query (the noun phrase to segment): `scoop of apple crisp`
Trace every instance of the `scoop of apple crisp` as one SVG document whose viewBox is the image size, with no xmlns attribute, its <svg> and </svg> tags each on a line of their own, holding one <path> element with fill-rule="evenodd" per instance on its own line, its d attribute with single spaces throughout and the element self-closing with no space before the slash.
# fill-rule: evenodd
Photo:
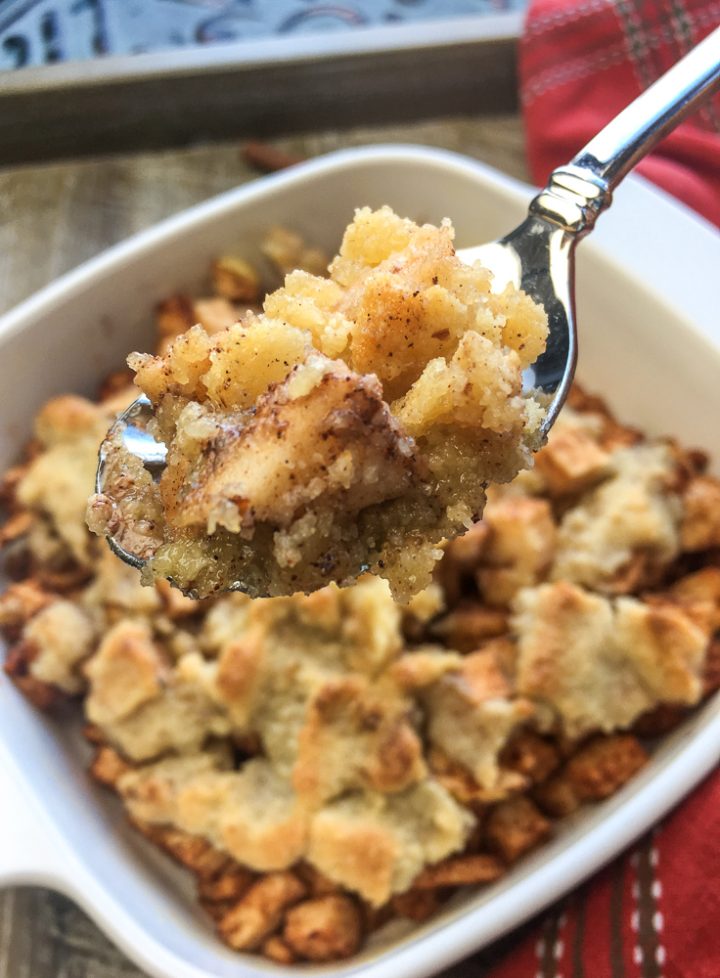
<svg viewBox="0 0 720 978">
<path fill-rule="evenodd" d="M 507 482 L 528 465 L 539 442 L 543 411 L 537 398 L 522 392 L 522 371 L 543 353 L 547 332 L 546 314 L 528 296 L 512 288 L 493 295 L 488 270 L 464 264 L 455 256 L 451 224 L 419 226 L 386 208 L 358 210 L 325 280 L 301 270 L 288 274 L 283 287 L 266 297 L 262 310 L 213 335 L 198 326 L 179 336 L 160 357 L 133 353 L 128 361 L 155 411 L 154 434 L 168 446 L 167 464 L 158 483 L 137 468 L 116 439 L 105 494 L 91 501 L 90 522 L 95 532 L 114 533 L 140 523 L 146 582 L 166 578 L 201 597 L 240 584 L 252 596 L 311 592 L 333 581 L 346 585 L 367 570 L 387 579 L 401 601 L 427 586 L 443 540 L 462 534 L 482 513 L 487 482 Z"/>
</svg>

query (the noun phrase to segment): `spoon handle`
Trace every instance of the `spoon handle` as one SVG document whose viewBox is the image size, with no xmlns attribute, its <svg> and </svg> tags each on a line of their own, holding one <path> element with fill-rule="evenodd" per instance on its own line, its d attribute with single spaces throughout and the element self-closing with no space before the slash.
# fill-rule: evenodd
<svg viewBox="0 0 720 978">
<path fill-rule="evenodd" d="M 612 191 L 635 165 L 687 116 L 698 109 L 712 94 L 720 89 L 720 27 L 718 27 L 648 88 L 601 130 L 568 164 L 552 171 L 547 188 L 531 203 L 531 212 L 579 236 L 591 230 L 598 213 L 610 204 Z"/>
</svg>

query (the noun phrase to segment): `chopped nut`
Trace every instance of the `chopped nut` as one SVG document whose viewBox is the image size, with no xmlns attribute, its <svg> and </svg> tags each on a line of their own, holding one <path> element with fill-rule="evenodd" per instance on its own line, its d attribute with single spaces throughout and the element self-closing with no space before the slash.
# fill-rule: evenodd
<svg viewBox="0 0 720 978">
<path fill-rule="evenodd" d="M 23 510 L 18 512 L 9 518 L 0 529 L 0 547 L 5 546 L 9 543 L 27 534 L 36 520 L 36 516 L 28 510 Z"/>
<path fill-rule="evenodd" d="M 198 883 L 198 896 L 202 901 L 211 902 L 234 902 L 244 895 L 257 878 L 256 874 L 238 864 L 229 864 L 227 869 L 223 870 L 219 875 L 208 879 L 201 879 Z"/>
<path fill-rule="evenodd" d="M 261 951 L 264 956 L 280 964 L 294 964 L 298 959 L 286 942 L 278 935 L 273 935 L 266 939 L 262 946 Z"/>
<path fill-rule="evenodd" d="M 109 746 L 101 746 L 96 753 L 89 769 L 91 776 L 97 781 L 103 785 L 114 789 L 119 778 L 129 770 L 131 766 L 121 757 L 119 753 Z"/>
<path fill-rule="evenodd" d="M 135 828 L 150 841 L 156 844 L 177 861 L 186 867 L 201 880 L 212 878 L 222 871 L 228 862 L 228 855 L 221 852 L 204 840 L 172 827 L 155 825 L 135 819 L 130 819 Z"/>
<path fill-rule="evenodd" d="M 107 375 L 99 388 L 98 397 L 101 402 L 111 400 L 129 388 L 133 388 L 133 376 L 130 370 L 126 369 L 115 371 Z"/>
<path fill-rule="evenodd" d="M 572 814 L 581 804 L 573 785 L 567 777 L 561 773 L 538 785 L 533 789 L 532 796 L 542 810 L 553 817 L 562 817 Z"/>
<path fill-rule="evenodd" d="M 312 961 L 326 961 L 337 960 L 351 956 L 358 949 L 362 935 L 361 918 L 356 903 L 350 898 L 339 893 L 300 902 L 288 911 L 282 936 L 291 949 L 302 957 Z"/>
<path fill-rule="evenodd" d="M 234 901 L 220 901 L 204 900 L 199 898 L 198 903 L 202 908 L 211 918 L 217 924 L 231 908 Z"/>
<path fill-rule="evenodd" d="M 486 884 L 495 880 L 504 874 L 505 866 L 495 855 L 479 853 L 450 857 L 435 865 L 425 868 L 413 882 L 413 889 L 421 890 L 468 885 Z"/>
<path fill-rule="evenodd" d="M 309 863 L 301 863 L 297 868 L 298 874 L 306 885 L 311 896 L 317 897 L 340 892 L 340 886 L 330 879 Z"/>
<path fill-rule="evenodd" d="M 557 748 L 548 740 L 530 730 L 523 730 L 514 737 L 502 753 L 500 761 L 501 765 L 519 773 L 531 783 L 537 783 L 545 780 L 560 765 L 560 758 Z"/>
<path fill-rule="evenodd" d="M 16 505 L 16 491 L 19 484 L 27 472 L 29 467 L 28 463 L 14 466 L 6 470 L 0 477 L 0 504 L 11 509 Z"/>
<path fill-rule="evenodd" d="M 436 913 L 442 903 L 436 889 L 419 889 L 413 888 L 402 894 L 397 895 L 392 899 L 391 904 L 394 911 L 399 916 L 421 923 L 428 919 Z"/>
<path fill-rule="evenodd" d="M 490 811 L 485 824 L 485 834 L 488 845 L 497 850 L 505 861 L 511 863 L 546 839 L 550 832 L 550 824 L 531 800 L 522 795 L 499 804 Z"/>
<path fill-rule="evenodd" d="M 488 793 L 486 789 L 479 785 L 467 768 L 458 762 L 450 759 L 443 751 L 436 747 L 431 747 L 429 753 L 429 766 L 439 783 L 461 804 L 472 806 L 484 803 L 487 799 Z"/>
<path fill-rule="evenodd" d="M 689 606 L 695 603 L 704 603 L 709 605 L 711 614 L 710 623 L 713 630 L 720 629 L 720 567 L 706 566 L 696 572 L 685 576 L 676 581 L 670 588 L 669 594 L 684 606 Z"/>
<path fill-rule="evenodd" d="M 620 595 L 625 594 L 631 594 L 657 585 L 662 578 L 665 568 L 652 559 L 651 555 L 644 551 L 640 551 L 633 554 L 627 562 L 614 573 L 601 587 L 604 592 Z"/>
<path fill-rule="evenodd" d="M 218 929 L 221 937 L 232 947 L 238 950 L 257 948 L 261 943 L 279 924 L 286 909 L 305 895 L 305 888 L 301 881 L 290 871 L 270 873 L 258 880 L 230 910 L 219 920 Z"/>
<path fill-rule="evenodd" d="M 474 652 L 489 638 L 499 637 L 508 631 L 508 616 L 505 611 L 478 603 L 466 603 L 455 608 L 431 626 L 431 634 L 440 639 L 451 649 L 466 653 Z"/>
<path fill-rule="evenodd" d="M 683 549 L 689 551 L 699 551 L 720 546 L 720 480 L 707 476 L 700 476 L 691 480 L 682 497 L 684 511 L 681 526 L 681 544 Z"/>
<path fill-rule="evenodd" d="M 445 562 L 455 565 L 467 573 L 475 569 L 482 557 L 487 543 L 490 530 L 487 522 L 479 521 L 469 528 L 466 533 L 458 537 L 447 545 L 445 553 Z"/>
<path fill-rule="evenodd" d="M 593 739 L 576 753 L 566 764 L 565 772 L 580 800 L 598 800 L 606 798 L 614 793 L 645 765 L 648 759 L 648 755 L 635 736 L 627 734 L 617 734 Z"/>
<path fill-rule="evenodd" d="M 720 640 L 714 639 L 709 645 L 706 654 L 703 672 L 703 694 L 708 695 L 716 690 L 720 687 Z"/>
<path fill-rule="evenodd" d="M 224 256 L 212 264 L 212 274 L 213 286 L 218 295 L 233 302 L 257 303 L 260 296 L 260 279 L 256 270 L 244 259 L 231 256 Z"/>
<path fill-rule="evenodd" d="M 260 141 L 250 141 L 241 149 L 242 156 L 247 164 L 263 173 L 270 173 L 279 171 L 302 162 L 303 158 L 280 149 L 272 144 Z"/>
<path fill-rule="evenodd" d="M 36 706 L 41 709 L 46 710 L 56 705 L 63 697 L 63 692 L 56 687 L 34 677 L 30 671 L 31 664 L 38 654 L 38 647 L 29 642 L 21 641 L 8 651 L 4 667 L 5 672 L 26 697 Z"/>
<path fill-rule="evenodd" d="M 465 534 L 446 544 L 443 559 L 436 569 L 436 578 L 442 589 L 448 606 L 452 606 L 458 603 L 480 562 L 489 532 L 488 525 L 480 521 L 469 528 Z"/>
<path fill-rule="evenodd" d="M 106 743 L 106 739 L 101 729 L 96 724 L 88 723 L 82 727 L 81 732 L 84 738 L 91 744 L 95 746 L 101 746 Z"/>
<path fill-rule="evenodd" d="M 642 435 L 637 429 L 619 424 L 603 399 L 597 396 L 589 394 L 578 385 L 574 384 L 571 389 L 566 404 L 572 409 L 582 414 L 592 414 L 597 416 L 601 423 L 601 428 L 599 434 L 599 442 L 602 448 L 609 452 L 622 447 L 635 444 L 642 440 Z"/>
<path fill-rule="evenodd" d="M 377 907 L 367 903 L 362 904 L 363 927 L 366 934 L 374 933 L 395 917 L 392 903 L 390 901 Z"/>
<path fill-rule="evenodd" d="M 156 307 L 156 326 L 160 339 L 174 338 L 187 331 L 196 323 L 193 303 L 190 298 L 179 293 L 159 303 Z"/>
<path fill-rule="evenodd" d="M 29 620 L 54 601 L 55 597 L 46 591 L 34 580 L 27 580 L 10 585 L 5 592 L 0 595 L 0 629 L 11 641 L 19 638 L 23 627 Z"/>
<path fill-rule="evenodd" d="M 632 732 L 641 737 L 655 737 L 666 733 L 675 728 L 684 718 L 687 714 L 687 709 L 677 705 L 669 704 L 661 704 L 637 718 L 632 727 Z"/>
<path fill-rule="evenodd" d="M 74 590 L 89 581 L 92 575 L 92 569 L 70 562 L 63 567 L 57 569 L 39 566 L 36 575 L 37 580 L 40 585 L 59 594 L 65 594 Z"/>
<path fill-rule="evenodd" d="M 299 234 L 282 227 L 275 227 L 267 234 L 261 245 L 261 249 L 266 256 L 277 268 L 280 273 L 284 275 L 292 271 L 300 269 L 315 275 L 326 275 L 329 263 L 328 255 L 320 249 L 306 246 Z"/>
</svg>

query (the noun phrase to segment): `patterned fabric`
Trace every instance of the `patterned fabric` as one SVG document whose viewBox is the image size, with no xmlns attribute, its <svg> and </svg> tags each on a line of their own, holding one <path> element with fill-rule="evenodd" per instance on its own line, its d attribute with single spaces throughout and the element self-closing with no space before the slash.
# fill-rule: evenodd
<svg viewBox="0 0 720 978">
<path fill-rule="evenodd" d="M 520 49 L 519 65 L 522 106 L 527 128 L 529 161 L 534 180 L 541 185 L 554 167 L 569 160 L 598 130 L 709 32 L 720 24 L 720 0 L 532 0 Z M 639 165 L 637 170 L 720 227 L 720 94 L 664 140 L 652 155 Z"/>
<path fill-rule="evenodd" d="M 720 970 L 720 774 L 716 773 L 697 789 L 678 809 L 622 856 L 556 906 L 540 921 L 517 937 L 504 940 L 503 945 L 512 949 L 499 959 L 491 952 L 494 964 L 487 967 L 488 952 L 463 963 L 461 973 L 476 978 L 719 978 Z"/>
<path fill-rule="evenodd" d="M 336 3 L 317 0 L 0 0 L 0 70 L 62 61 L 86 59 L 105 54 L 127 54 L 215 42 L 248 41 L 269 36 L 332 30 L 471 15 L 479 15 L 525 9 L 526 0 L 342 0 Z"/>
</svg>

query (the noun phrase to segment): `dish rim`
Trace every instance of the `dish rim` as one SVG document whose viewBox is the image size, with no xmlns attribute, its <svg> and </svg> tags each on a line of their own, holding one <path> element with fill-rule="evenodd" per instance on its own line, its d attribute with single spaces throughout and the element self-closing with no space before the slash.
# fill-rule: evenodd
<svg viewBox="0 0 720 978">
<path fill-rule="evenodd" d="M 720 749 L 720 703 L 716 700 L 709 719 L 687 744 L 681 743 L 642 784 L 642 774 L 632 784 L 632 792 L 621 792 L 602 808 L 602 822 L 589 828 L 594 854 L 578 859 L 578 840 L 569 842 L 562 851 L 529 862 L 541 865 L 527 871 L 519 898 L 515 881 L 482 907 L 466 906 L 428 931 L 421 929 L 368 960 L 304 968 L 319 974 L 352 975 L 363 973 L 370 978 L 410 978 L 430 974 L 494 940 L 565 893 L 624 848 L 669 809 L 715 765 Z M 102 253 L 43 289 L 0 318 L 0 345 L 19 330 L 51 311 L 54 304 L 141 255 L 242 203 L 271 195 L 281 187 L 291 187 L 334 170 L 349 169 L 365 161 L 421 163 L 471 176 L 518 203 L 527 200 L 529 188 L 477 162 L 447 151 L 401 146 L 343 150 L 230 191 L 169 218 Z M 8 837 L 18 842 L 17 856 L 30 860 L 24 872 L 17 857 L 9 873 L 0 867 L 0 883 L 35 883 L 66 892 L 88 911 L 101 928 L 137 963 L 156 978 L 198 978 L 208 973 L 182 961 L 160 944 L 151 931 L 140 928 L 113 903 L 113 898 L 79 862 L 16 762 L 10 746 L 0 740 L 0 795 L 9 800 L 0 810 L 0 830 L 19 804 L 29 816 L 20 835 L 8 827 Z M 282 967 L 237 955 L 237 973 L 284 973 Z M 702 334 L 717 359 L 720 355 L 718 340 L 680 316 L 681 325 Z M 705 224 L 683 213 L 684 221 L 696 221 L 696 233 L 708 234 Z M 616 273 L 641 285 L 622 265 L 616 265 Z M 659 299 L 676 311 L 676 303 L 662 295 Z M 605 252 L 604 259 L 613 264 L 618 260 Z M 538 855 L 553 851 L 551 842 Z M 659 793 L 665 798 L 660 804 L 654 796 Z M 29 838 L 22 844 L 23 831 Z"/>
</svg>

